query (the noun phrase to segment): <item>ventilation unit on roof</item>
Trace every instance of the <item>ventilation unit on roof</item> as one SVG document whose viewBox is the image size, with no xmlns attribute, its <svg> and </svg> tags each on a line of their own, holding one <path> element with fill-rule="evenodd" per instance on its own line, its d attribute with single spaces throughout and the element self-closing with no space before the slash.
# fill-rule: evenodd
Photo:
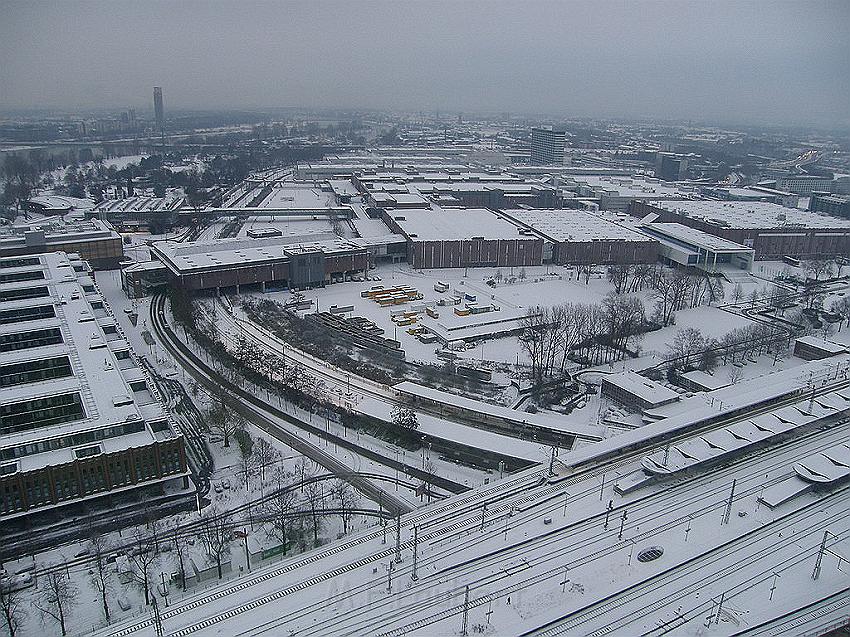
<svg viewBox="0 0 850 637">
<path fill-rule="evenodd" d="M 133 399 L 129 396 L 124 394 L 113 396 L 112 401 L 114 407 L 124 406 L 133 403 Z"/>
</svg>

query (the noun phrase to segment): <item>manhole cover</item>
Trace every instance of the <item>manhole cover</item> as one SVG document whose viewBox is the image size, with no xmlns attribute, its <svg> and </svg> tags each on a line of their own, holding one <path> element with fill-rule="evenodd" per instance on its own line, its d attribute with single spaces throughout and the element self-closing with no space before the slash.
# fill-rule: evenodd
<svg viewBox="0 0 850 637">
<path fill-rule="evenodd" d="M 655 560 L 659 558 L 663 555 L 664 549 L 659 546 L 654 546 L 641 550 L 638 554 L 637 559 L 641 562 L 647 562 Z"/>
</svg>

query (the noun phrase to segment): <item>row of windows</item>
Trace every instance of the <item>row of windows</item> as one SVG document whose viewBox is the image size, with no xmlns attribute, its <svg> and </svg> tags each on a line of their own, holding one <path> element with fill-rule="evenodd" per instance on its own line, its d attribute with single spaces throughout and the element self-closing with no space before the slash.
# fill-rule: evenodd
<svg viewBox="0 0 850 637">
<path fill-rule="evenodd" d="M 28 271 L 12 273 L 6 273 L 0 274 L 0 283 L 7 283 L 27 281 L 42 280 L 44 279 L 44 272 L 41 270 L 35 270 L 31 271 Z"/>
<path fill-rule="evenodd" d="M 37 320 L 56 317 L 53 305 L 41 305 L 5 310 L 0 310 L 0 325 Z"/>
<path fill-rule="evenodd" d="M 39 298 L 49 296 L 49 291 L 47 286 L 38 286 L 36 287 L 7 289 L 5 290 L 0 290 L 0 301 L 10 301 L 26 299 Z"/>
<path fill-rule="evenodd" d="M 76 464 L 72 467 L 55 468 L 23 477 L 24 495 L 20 491 L 18 480 L 7 480 L 0 483 L 0 515 L 54 503 L 49 479 L 52 474 L 57 502 L 105 491 L 114 488 L 158 478 L 165 475 L 178 473 L 182 470 L 179 448 L 161 449 L 162 471 L 157 471 L 156 450 L 153 446 L 134 452 L 135 478 L 131 470 L 131 458 L 127 453 L 109 458 L 105 466 L 102 462 Z"/>
<path fill-rule="evenodd" d="M 165 475 L 178 473 L 182 470 L 179 450 L 176 447 L 167 451 L 161 453 L 162 474 Z"/>
<path fill-rule="evenodd" d="M 0 352 L 8 352 L 63 343 L 63 337 L 59 328 L 47 328 L 45 329 L 5 334 L 0 335 Z"/>
<path fill-rule="evenodd" d="M 81 402 L 80 393 L 71 393 L 8 404 L 0 405 L 0 434 L 6 434 L 59 424 L 84 418 L 84 412 Z"/>
<path fill-rule="evenodd" d="M 64 356 L 17 363 L 0 366 L 0 387 L 9 387 L 22 384 L 37 382 L 50 379 L 72 376 L 73 374 L 69 358 Z"/>
<path fill-rule="evenodd" d="M 142 432 L 146 426 L 143 421 L 138 420 L 130 422 L 99 429 L 76 433 L 76 434 L 49 439 L 15 447 L 9 447 L 2 450 L 2 460 L 11 460 L 22 457 L 59 449 L 81 445 L 129 434 Z"/>
<path fill-rule="evenodd" d="M 63 251 L 67 253 L 76 253 L 85 259 L 114 258 L 122 256 L 123 252 L 123 246 L 120 238 L 113 239 L 94 241 L 68 242 L 55 245 L 52 249 L 58 251 Z"/>
<path fill-rule="evenodd" d="M 0 260 L 0 268 L 12 268 L 28 266 L 39 265 L 41 261 L 36 257 L 25 257 L 23 258 L 9 258 Z"/>
</svg>

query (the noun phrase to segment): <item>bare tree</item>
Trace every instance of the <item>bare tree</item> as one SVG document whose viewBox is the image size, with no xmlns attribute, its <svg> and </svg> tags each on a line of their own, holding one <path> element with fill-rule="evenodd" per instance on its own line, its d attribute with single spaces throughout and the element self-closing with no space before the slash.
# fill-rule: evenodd
<svg viewBox="0 0 850 637">
<path fill-rule="evenodd" d="M 128 558 L 133 567 L 132 574 L 132 581 L 142 589 L 145 599 L 145 604 L 149 606 L 151 594 L 150 588 L 153 583 L 152 576 L 160 557 L 155 550 L 153 538 L 145 529 L 137 528 L 133 534 L 133 547 Z"/>
<path fill-rule="evenodd" d="M 733 303 L 737 304 L 743 297 L 744 295 L 743 287 L 741 283 L 737 282 L 733 288 L 732 297 Z"/>
<path fill-rule="evenodd" d="M 25 608 L 25 603 L 23 599 L 22 591 L 18 590 L 7 589 L 4 587 L 0 587 L 0 610 L 2 610 L 4 621 L 10 637 L 15 637 L 18 631 L 28 615 Z"/>
<path fill-rule="evenodd" d="M 266 440 L 259 437 L 253 449 L 253 455 L 256 459 L 256 466 L 260 469 L 261 475 L 261 480 L 265 481 L 266 468 L 274 465 L 280 456 L 279 451 Z"/>
<path fill-rule="evenodd" d="M 200 535 L 210 557 L 216 563 L 219 580 L 223 577 L 222 566 L 223 559 L 229 554 L 233 528 L 230 513 L 217 510 L 213 507 L 209 507 L 202 516 L 201 523 Z"/>
<path fill-rule="evenodd" d="M 174 545 L 174 555 L 177 561 L 181 589 L 185 591 L 187 586 L 187 576 L 185 564 L 189 554 L 189 548 L 187 539 L 182 530 L 182 518 L 173 521 L 171 535 Z"/>
<path fill-rule="evenodd" d="M 530 358 L 532 365 L 532 380 L 537 383 L 542 382 L 546 369 L 546 362 L 549 358 L 547 348 L 550 344 L 550 313 L 548 308 L 540 306 L 534 306 L 527 311 L 520 324 L 522 329 L 519 339 L 521 346 Z"/>
<path fill-rule="evenodd" d="M 310 510 L 311 526 L 313 534 L 314 545 L 318 545 L 318 536 L 321 526 L 321 517 L 320 512 L 323 506 L 324 494 L 322 482 L 308 482 L 304 487 L 305 497 Z"/>
<path fill-rule="evenodd" d="M 665 327 L 672 324 L 675 312 L 686 307 L 687 302 L 691 295 L 693 287 L 692 277 L 686 272 L 682 270 L 663 269 L 656 278 L 655 285 L 652 295 L 656 302 L 655 311 L 656 320 Z"/>
<path fill-rule="evenodd" d="M 713 371 L 717 365 L 717 351 L 719 344 L 716 339 L 705 339 L 703 351 L 699 354 L 699 369 L 708 372 Z"/>
<path fill-rule="evenodd" d="M 819 281 L 823 277 L 828 280 L 833 274 L 834 261 L 829 259 L 813 259 L 802 262 L 802 267 L 808 278 L 814 278 L 815 281 Z"/>
<path fill-rule="evenodd" d="M 241 477 L 247 493 L 249 489 L 249 481 L 251 477 L 255 475 L 257 468 L 257 457 L 252 453 L 248 454 L 242 455 L 238 462 L 238 472 Z"/>
<path fill-rule="evenodd" d="M 737 383 L 743 376 L 743 370 L 739 365 L 734 365 L 729 369 L 728 376 L 731 384 Z"/>
<path fill-rule="evenodd" d="M 618 264 L 607 267 L 607 279 L 613 286 L 616 294 L 620 294 L 626 292 L 629 287 L 629 282 L 635 266 Z"/>
<path fill-rule="evenodd" d="M 62 636 L 67 635 L 66 620 L 76 601 L 78 590 L 62 570 L 55 569 L 45 572 L 39 579 L 40 588 L 38 599 L 33 603 L 41 614 L 43 620 L 48 617 L 59 623 Z"/>
<path fill-rule="evenodd" d="M 213 398 L 213 405 L 206 415 L 206 420 L 211 431 L 222 436 L 224 447 L 230 447 L 230 437 L 237 431 L 244 428 L 245 424 L 245 420 L 239 413 L 227 406 L 221 397 L 217 396 Z"/>
<path fill-rule="evenodd" d="M 349 483 L 339 479 L 334 482 L 332 489 L 332 493 L 334 498 L 338 503 L 343 524 L 343 533 L 347 534 L 349 525 L 353 514 L 353 509 L 357 502 L 357 497 Z"/>
<path fill-rule="evenodd" d="M 107 536 L 94 532 L 89 535 L 88 550 L 93 559 L 94 567 L 91 572 L 91 579 L 93 587 L 97 590 L 106 622 L 110 622 L 109 598 L 114 591 L 114 584 L 107 563 L 108 554 L 111 549 L 111 542 Z"/>
<path fill-rule="evenodd" d="M 668 348 L 673 366 L 682 369 L 687 369 L 696 359 L 699 354 L 705 350 L 706 345 L 705 340 L 702 334 L 698 329 L 692 328 L 686 328 L 678 330 Z"/>
<path fill-rule="evenodd" d="M 832 302 L 829 308 L 830 312 L 840 317 L 838 324 L 838 331 L 841 330 L 845 322 L 850 322 L 850 297 L 844 296 Z"/>
<path fill-rule="evenodd" d="M 292 516 L 297 498 L 292 478 L 279 466 L 275 471 L 276 490 L 264 505 L 265 513 L 269 516 L 270 528 L 269 534 L 280 542 L 283 548 L 283 555 L 287 554 L 289 539 L 292 530 L 289 518 Z"/>
</svg>

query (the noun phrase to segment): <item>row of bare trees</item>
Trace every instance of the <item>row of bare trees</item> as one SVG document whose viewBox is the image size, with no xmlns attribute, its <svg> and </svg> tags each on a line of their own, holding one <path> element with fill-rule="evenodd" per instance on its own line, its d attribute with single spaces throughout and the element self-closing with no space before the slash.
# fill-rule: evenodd
<svg viewBox="0 0 850 637">
<path fill-rule="evenodd" d="M 569 359 L 574 358 L 593 365 L 621 358 L 628 352 L 635 350 L 640 339 L 647 328 L 644 303 L 636 296 L 609 294 L 600 304 L 567 303 L 550 307 L 535 306 L 529 310 L 521 323 L 520 344 L 531 361 L 533 381 L 537 383 L 558 373 L 563 373 Z"/>
<path fill-rule="evenodd" d="M 790 337 L 787 331 L 783 328 L 762 323 L 753 323 L 730 331 L 719 339 L 704 336 L 698 328 L 687 328 L 678 330 L 668 347 L 667 363 L 669 368 L 679 371 L 685 371 L 696 368 L 706 371 L 712 371 L 719 363 L 725 364 L 742 362 L 756 355 L 769 354 L 773 356 L 774 365 L 787 354 L 790 344 Z"/>
<path fill-rule="evenodd" d="M 132 531 L 129 546 L 123 549 L 126 556 L 126 565 L 122 571 L 127 586 L 135 587 L 143 594 L 146 606 L 151 604 L 157 575 L 165 565 L 166 556 L 177 565 L 181 588 L 185 591 L 188 578 L 190 539 L 197 534 L 211 562 L 216 566 L 219 580 L 223 577 L 223 567 L 231 553 L 236 529 L 246 525 L 231 512 L 213 506 L 206 509 L 194 531 L 186 531 L 177 520 L 168 529 L 159 521 L 154 519 Z M 260 519 L 265 522 L 267 536 L 281 543 L 283 555 L 287 555 L 290 546 L 297 542 L 302 550 L 307 548 L 307 537 L 312 536 L 313 545 L 318 545 L 320 532 L 327 514 L 325 501 L 330 500 L 335 515 L 340 515 L 344 533 L 348 533 L 360 498 L 348 482 L 338 478 L 329 483 L 311 480 L 314 476 L 302 460 L 303 468 L 292 474 L 279 465 L 274 466 L 272 480 L 276 487 L 271 496 L 264 499 Z M 6 631 L 14 637 L 29 616 L 30 608 L 37 611 L 43 623 L 55 622 L 63 636 L 67 634 L 68 621 L 79 601 L 79 588 L 71 576 L 71 571 L 57 563 L 40 573 L 37 593 L 31 599 L 24 591 L 5 587 L 0 590 L 0 611 Z M 97 596 L 104 620 L 109 624 L 112 616 L 111 603 L 118 590 L 111 557 L 117 549 L 108 536 L 93 532 L 86 546 L 89 557 L 88 576 Z M 262 440 L 257 453 L 262 456 Z"/>
</svg>

